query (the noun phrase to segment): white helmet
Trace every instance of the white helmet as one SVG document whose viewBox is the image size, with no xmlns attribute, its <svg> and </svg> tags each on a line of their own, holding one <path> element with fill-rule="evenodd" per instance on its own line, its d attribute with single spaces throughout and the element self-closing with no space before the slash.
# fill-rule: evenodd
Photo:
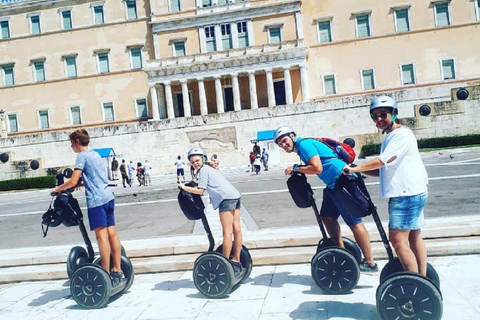
<svg viewBox="0 0 480 320">
<path fill-rule="evenodd" d="M 287 126 L 282 126 L 278 128 L 277 128 L 273 136 L 273 139 L 276 144 L 278 144 L 278 139 L 286 135 L 293 134 L 294 134 L 295 137 L 296 135 L 294 131 L 291 127 Z"/>
<path fill-rule="evenodd" d="M 203 149 L 199 147 L 193 147 L 195 148 L 191 148 L 188 152 L 188 153 L 187 157 L 189 161 L 190 159 L 190 157 L 194 155 L 198 155 L 203 156 L 205 161 L 207 160 L 207 154 L 204 149 Z"/>
<path fill-rule="evenodd" d="M 370 112 L 371 114 L 374 109 L 381 108 L 391 108 L 392 110 L 392 114 L 396 114 L 398 113 L 397 104 L 395 100 L 388 96 L 384 95 L 376 98 L 371 101 L 370 108 Z"/>
</svg>

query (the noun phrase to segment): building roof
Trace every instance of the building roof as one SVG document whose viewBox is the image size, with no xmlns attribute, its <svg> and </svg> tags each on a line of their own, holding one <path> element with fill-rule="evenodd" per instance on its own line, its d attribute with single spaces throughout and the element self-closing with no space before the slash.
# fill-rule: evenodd
<svg viewBox="0 0 480 320">
<path fill-rule="evenodd" d="M 106 158 L 110 156 L 114 156 L 116 155 L 113 149 L 114 148 L 99 148 L 97 149 L 93 149 L 93 151 L 97 152 L 102 158 Z"/>
</svg>

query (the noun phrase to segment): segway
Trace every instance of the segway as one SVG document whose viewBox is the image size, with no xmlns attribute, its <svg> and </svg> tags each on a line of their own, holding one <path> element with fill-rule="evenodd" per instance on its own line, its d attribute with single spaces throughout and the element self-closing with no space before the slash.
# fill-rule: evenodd
<svg viewBox="0 0 480 320">
<path fill-rule="evenodd" d="M 101 261 L 100 257 L 95 258 L 93 247 L 88 235 L 83 219 L 83 215 L 77 200 L 72 195 L 68 190 L 58 194 L 52 194 L 52 201 L 49 208 L 42 218 L 42 228 L 45 238 L 49 227 L 55 227 L 62 224 L 67 227 L 78 226 L 80 230 L 87 249 L 80 246 L 76 246 L 71 249 L 67 259 L 67 273 L 70 280 L 70 286 L 71 294 L 76 303 L 86 309 L 100 308 L 104 307 L 112 296 L 125 292 L 130 288 L 133 283 L 134 277 L 134 270 L 130 260 L 126 256 L 124 248 L 122 247 L 121 268 L 125 276 L 125 278 L 113 287 L 111 277 L 101 266 Z M 43 229 L 45 224 L 46 230 Z"/>
<path fill-rule="evenodd" d="M 328 237 L 313 196 L 313 191 L 304 173 L 293 172 L 287 181 L 287 185 L 290 193 L 296 205 L 301 208 L 312 207 L 323 237 L 319 242 L 316 253 L 311 260 L 311 275 L 317 285 L 325 292 L 331 294 L 343 294 L 349 292 L 357 285 L 360 275 L 359 263 L 361 262 L 361 251 L 355 242 L 342 236 L 345 248 L 334 245 L 332 240 Z"/>
<path fill-rule="evenodd" d="M 185 216 L 190 220 L 201 220 L 209 241 L 209 247 L 207 252 L 200 255 L 195 261 L 193 271 L 193 278 L 196 288 L 204 295 L 209 298 L 222 298 L 226 296 L 247 279 L 250 275 L 253 266 L 251 257 L 247 248 L 243 244 L 240 256 L 240 261 L 242 268 L 240 272 L 235 273 L 233 265 L 230 259 L 228 259 L 222 254 L 223 244 L 214 251 L 215 243 L 209 224 L 204 212 L 205 206 L 200 196 L 181 190 L 178 196 L 178 201 L 181 209 Z M 191 183 L 186 185 L 192 186 Z"/>
<path fill-rule="evenodd" d="M 440 289 L 440 282 L 438 274 L 431 264 L 427 262 L 427 272 L 426 277 L 416 273 L 404 271 L 402 266 L 398 257 L 394 257 L 393 252 L 375 206 L 372 202 L 362 176 L 356 174 L 356 183 L 362 194 L 364 194 L 369 206 L 369 210 L 375 223 L 388 256 L 388 262 L 381 271 L 380 276 L 380 283 L 376 291 L 376 297 L 377 311 L 382 320 L 407 319 L 436 320 L 441 319 L 443 311 L 442 296 Z M 347 174 L 349 170 L 345 170 Z"/>
</svg>

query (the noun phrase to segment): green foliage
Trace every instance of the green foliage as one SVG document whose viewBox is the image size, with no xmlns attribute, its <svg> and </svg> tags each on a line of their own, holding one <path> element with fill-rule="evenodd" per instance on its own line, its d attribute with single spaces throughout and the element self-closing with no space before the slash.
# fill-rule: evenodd
<svg viewBox="0 0 480 320">
<path fill-rule="evenodd" d="M 55 187 L 56 183 L 55 176 L 49 175 L 46 176 L 30 178 L 23 178 L 11 180 L 0 181 L 0 191 L 19 190 L 29 189 L 44 188 L 51 188 Z"/>
<path fill-rule="evenodd" d="M 418 145 L 419 149 L 434 148 L 444 148 L 461 146 L 480 145 L 480 134 L 471 134 L 473 135 L 457 136 L 444 137 L 421 139 L 418 140 Z M 363 146 L 362 145 L 361 154 L 363 157 L 381 153 L 380 152 L 380 144 L 368 144 Z"/>
</svg>

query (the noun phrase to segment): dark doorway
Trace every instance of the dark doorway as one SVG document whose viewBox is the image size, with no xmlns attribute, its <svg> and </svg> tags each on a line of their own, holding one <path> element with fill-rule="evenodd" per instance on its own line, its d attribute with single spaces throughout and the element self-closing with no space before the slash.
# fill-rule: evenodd
<svg viewBox="0 0 480 320">
<path fill-rule="evenodd" d="M 232 87 L 224 87 L 225 106 L 225 111 L 234 111 L 233 91 Z"/>
<path fill-rule="evenodd" d="M 175 111 L 175 117 L 184 117 L 184 109 L 183 98 L 183 94 L 179 93 L 175 95 L 176 97 L 177 103 L 177 107 Z"/>
<path fill-rule="evenodd" d="M 285 85 L 285 84 L 284 80 L 280 81 L 275 81 L 274 84 L 275 99 L 276 105 L 286 105 Z"/>
</svg>

